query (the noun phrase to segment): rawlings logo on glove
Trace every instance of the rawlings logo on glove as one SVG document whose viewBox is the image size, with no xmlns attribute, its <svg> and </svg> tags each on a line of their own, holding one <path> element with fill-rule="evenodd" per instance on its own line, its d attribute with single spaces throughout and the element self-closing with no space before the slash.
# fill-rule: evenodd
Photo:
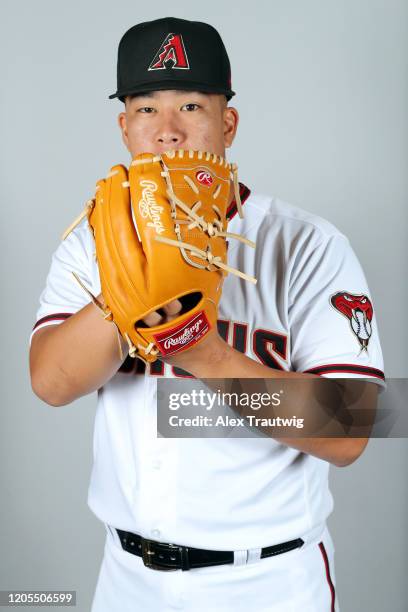
<svg viewBox="0 0 408 612">
<path fill-rule="evenodd" d="M 147 223 L 148 227 L 154 227 L 157 233 L 161 233 L 165 231 L 164 227 L 161 221 L 161 214 L 164 208 L 158 205 L 155 198 L 154 193 L 158 189 L 157 184 L 151 181 L 147 181 L 141 180 L 140 184 L 142 188 L 142 198 L 139 202 L 139 210 L 141 215 L 144 219 L 149 218 L 152 222 Z"/>
<path fill-rule="evenodd" d="M 217 321 L 217 310 L 225 275 L 230 272 L 255 283 L 255 279 L 227 265 L 227 238 L 235 238 L 254 248 L 255 244 L 239 235 L 226 232 L 227 220 L 226 216 L 232 180 L 239 215 L 243 216 L 238 187 L 237 166 L 214 154 L 200 151 L 171 150 L 161 155 L 146 153 L 138 155 L 132 160 L 129 170 L 122 165 L 114 166 L 106 178 L 98 181 L 94 198 L 88 201 L 83 212 L 64 234 L 64 239 L 86 214 L 94 237 L 103 298 L 106 305 L 103 309 L 94 296 L 90 295 L 94 302 L 101 308 L 106 319 L 115 323 L 122 336 L 127 340 L 130 355 L 146 362 L 187 349 L 203 339 Z M 174 300 L 179 300 L 184 307 L 175 319 L 150 328 L 142 322 L 148 314 L 158 310 Z M 78 277 L 74 275 L 88 293 Z"/>
<path fill-rule="evenodd" d="M 182 324 L 182 325 L 168 331 L 154 335 L 155 340 L 158 347 L 163 356 L 166 356 L 177 352 L 185 346 L 191 347 L 194 344 L 209 331 L 210 325 L 203 310 L 197 315 L 195 315 Z"/>
</svg>

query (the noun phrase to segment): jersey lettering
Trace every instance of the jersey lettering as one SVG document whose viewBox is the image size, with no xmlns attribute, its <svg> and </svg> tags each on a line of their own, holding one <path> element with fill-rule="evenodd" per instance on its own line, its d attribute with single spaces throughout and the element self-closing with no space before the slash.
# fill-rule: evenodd
<svg viewBox="0 0 408 612">
<path fill-rule="evenodd" d="M 263 364 L 271 368 L 280 370 L 284 369 L 274 355 L 279 356 L 282 360 L 287 361 L 287 336 L 281 333 L 264 329 L 258 329 L 253 332 L 253 352 Z"/>
</svg>

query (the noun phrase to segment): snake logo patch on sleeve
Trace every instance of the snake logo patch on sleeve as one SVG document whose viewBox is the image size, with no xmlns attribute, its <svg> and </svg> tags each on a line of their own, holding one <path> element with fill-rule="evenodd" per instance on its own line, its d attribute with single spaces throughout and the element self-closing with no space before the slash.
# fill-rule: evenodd
<svg viewBox="0 0 408 612">
<path fill-rule="evenodd" d="M 354 294 L 345 291 L 341 291 L 334 294 L 330 298 L 330 302 L 334 309 L 346 317 L 349 321 L 351 330 L 357 339 L 361 349 L 367 351 L 369 342 L 372 332 L 371 323 L 373 316 L 373 308 L 372 303 L 368 296 L 363 294 Z"/>
</svg>

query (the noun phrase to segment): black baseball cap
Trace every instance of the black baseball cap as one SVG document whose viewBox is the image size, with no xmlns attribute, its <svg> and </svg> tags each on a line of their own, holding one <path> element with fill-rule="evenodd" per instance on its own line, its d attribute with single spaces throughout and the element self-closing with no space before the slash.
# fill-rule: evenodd
<svg viewBox="0 0 408 612">
<path fill-rule="evenodd" d="M 123 36 L 119 44 L 117 66 L 117 91 L 108 98 L 119 98 L 123 103 L 126 95 L 141 93 L 157 90 L 176 89 L 225 94 L 228 101 L 235 93 L 231 88 L 231 70 L 228 55 L 220 35 L 214 27 L 206 23 L 170 17 L 138 24 L 129 29 Z"/>
</svg>

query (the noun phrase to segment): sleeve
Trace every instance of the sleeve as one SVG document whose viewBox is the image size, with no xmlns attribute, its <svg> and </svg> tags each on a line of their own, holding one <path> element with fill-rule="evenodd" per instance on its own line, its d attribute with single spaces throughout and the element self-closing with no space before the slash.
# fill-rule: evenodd
<svg viewBox="0 0 408 612">
<path fill-rule="evenodd" d="M 291 363 L 293 370 L 336 378 L 347 378 L 358 377 L 371 380 L 385 388 L 384 366 L 375 312 L 365 276 L 361 266 L 347 238 L 343 234 L 339 233 L 330 236 L 313 248 L 304 248 L 292 271 L 289 292 L 289 318 L 291 349 Z"/>
<path fill-rule="evenodd" d="M 45 286 L 39 298 L 39 307 L 36 314 L 36 321 L 29 338 L 30 345 L 35 331 L 50 324 L 59 324 L 89 303 L 91 299 L 75 279 L 71 272 L 75 272 L 87 288 L 96 296 L 100 291 L 99 277 L 97 273 L 97 266 L 92 264 L 93 256 L 92 237 L 87 224 L 83 222 L 73 230 L 65 240 L 61 242 L 53 255 Z"/>
</svg>

